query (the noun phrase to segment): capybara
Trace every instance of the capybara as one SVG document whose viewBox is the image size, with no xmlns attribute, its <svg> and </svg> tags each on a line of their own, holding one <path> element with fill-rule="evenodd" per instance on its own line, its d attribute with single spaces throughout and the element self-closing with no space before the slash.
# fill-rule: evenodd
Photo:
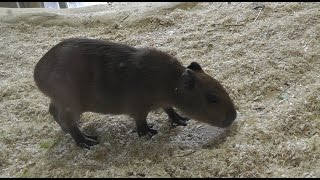
<svg viewBox="0 0 320 180">
<path fill-rule="evenodd" d="M 207 74 L 198 63 L 192 62 L 189 66 L 185 67 L 174 57 L 164 52 L 151 48 L 137 48 L 123 44 L 101 40 L 80 38 L 71 38 L 62 41 L 50 49 L 40 60 L 36 65 L 34 71 L 34 79 L 39 90 L 50 98 L 49 112 L 64 131 L 70 134 L 78 146 L 90 149 L 90 146 L 98 144 L 97 136 L 84 134 L 79 128 L 80 115 L 84 112 L 91 112 L 107 114 L 127 114 L 135 120 L 137 132 L 140 137 L 144 135 L 153 136 L 158 132 L 148 124 L 146 119 L 149 112 L 161 107 L 168 115 L 172 125 L 186 125 L 189 118 L 222 128 L 230 126 L 236 118 L 237 114 L 234 104 L 224 87 L 216 80 Z M 177 114 L 173 107 L 177 108 L 187 116 L 185 117 Z"/>
</svg>

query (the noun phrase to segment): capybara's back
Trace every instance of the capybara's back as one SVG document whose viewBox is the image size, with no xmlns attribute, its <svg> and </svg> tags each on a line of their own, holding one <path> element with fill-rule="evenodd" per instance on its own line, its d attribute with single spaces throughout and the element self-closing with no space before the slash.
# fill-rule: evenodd
<svg viewBox="0 0 320 180">
<path fill-rule="evenodd" d="M 124 62 L 128 60 L 137 49 L 125 45 L 98 40 L 88 39 L 79 39 L 71 38 L 61 42 L 49 50 L 40 60 L 35 67 L 34 74 L 34 78 L 37 85 L 42 92 L 51 98 L 63 101 L 71 102 L 67 99 L 71 96 L 77 96 L 79 103 L 84 102 L 89 98 L 103 98 L 101 97 L 87 97 L 91 95 L 98 96 L 96 93 L 105 93 L 94 91 L 103 86 L 107 86 L 107 84 L 103 84 L 105 79 L 109 78 L 108 73 L 108 69 L 114 69 L 110 66 L 116 66 L 120 62 L 118 58 L 123 58 Z M 67 94 L 68 92 L 72 94 Z"/>
<path fill-rule="evenodd" d="M 81 112 L 90 111 L 103 113 L 126 114 L 133 115 L 142 109 L 149 111 L 154 108 L 161 107 L 170 98 L 168 94 L 174 84 L 183 68 L 178 61 L 166 54 L 152 49 L 138 49 L 126 45 L 98 40 L 88 39 L 68 39 L 56 45 L 46 53 L 36 66 L 34 74 L 35 81 L 40 90 L 54 101 L 70 108 L 72 107 L 79 106 L 77 110 Z"/>
</svg>

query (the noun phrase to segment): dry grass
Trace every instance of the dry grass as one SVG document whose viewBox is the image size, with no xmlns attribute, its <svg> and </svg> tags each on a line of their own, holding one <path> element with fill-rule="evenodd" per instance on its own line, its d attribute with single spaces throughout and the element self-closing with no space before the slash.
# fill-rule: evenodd
<svg viewBox="0 0 320 180">
<path fill-rule="evenodd" d="M 215 3 L 167 4 L 156 3 L 156 7 L 145 3 L 130 6 L 126 3 L 113 4 L 76 10 L 42 10 L 38 12 L 30 10 L 12 10 L 6 15 L 7 9 L 1 9 L 0 80 L 0 177 L 176 177 L 320 177 L 320 102 L 320 46 L 320 3 L 265 3 L 261 9 L 252 3 Z M 38 91 L 33 81 L 33 68 L 43 54 L 62 39 L 71 37 L 84 37 L 106 39 L 125 43 L 135 46 L 152 46 L 168 52 L 177 57 L 186 65 L 193 61 L 201 63 L 205 70 L 225 85 L 237 105 L 239 114 L 237 121 L 223 141 L 210 137 L 219 134 L 220 130 L 192 121 L 188 126 L 170 130 L 166 115 L 161 111 L 151 113 L 148 118 L 161 132 L 151 140 L 140 139 L 132 131 L 134 123 L 125 116 L 114 116 L 85 113 L 82 119 L 84 131 L 99 134 L 101 143 L 89 151 L 78 148 L 69 135 L 64 135 L 48 113 L 48 99 Z M 109 16 L 115 13 L 119 15 L 113 17 Z"/>
</svg>

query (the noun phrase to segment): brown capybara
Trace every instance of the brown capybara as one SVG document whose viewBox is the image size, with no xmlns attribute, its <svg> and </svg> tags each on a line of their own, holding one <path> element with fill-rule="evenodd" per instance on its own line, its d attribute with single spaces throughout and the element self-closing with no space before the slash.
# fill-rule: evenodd
<svg viewBox="0 0 320 180">
<path fill-rule="evenodd" d="M 161 108 L 167 113 L 172 124 L 185 126 L 189 117 L 202 122 L 219 127 L 228 127 L 235 120 L 237 113 L 233 102 L 224 88 L 219 82 L 204 72 L 198 63 L 193 62 L 186 68 L 175 58 L 161 51 L 150 48 L 137 48 L 122 44 L 91 39 L 72 38 L 63 41 L 51 48 L 40 60 L 35 66 L 34 79 L 39 89 L 50 98 L 49 112 L 64 131 L 70 134 L 78 146 L 88 148 L 98 143 L 97 136 L 87 135 L 81 132 L 78 126 L 80 115 L 84 112 L 92 112 L 108 114 L 126 114 L 134 118 L 139 136 L 147 135 L 152 136 L 158 133 L 146 121 L 148 113 L 153 109 Z M 175 112 L 173 106 L 177 108 L 188 116 L 184 117 Z"/>
</svg>

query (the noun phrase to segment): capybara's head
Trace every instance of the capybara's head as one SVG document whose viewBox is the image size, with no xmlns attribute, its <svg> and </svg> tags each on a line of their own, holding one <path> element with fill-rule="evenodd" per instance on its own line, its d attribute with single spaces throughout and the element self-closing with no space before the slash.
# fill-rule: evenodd
<svg viewBox="0 0 320 180">
<path fill-rule="evenodd" d="M 200 65 L 196 62 L 192 62 L 186 69 L 180 78 L 178 86 L 175 91 L 180 105 L 180 108 L 185 114 L 194 119 L 211 125 L 223 128 L 231 125 L 236 118 L 237 114 L 235 106 L 229 95 L 223 86 L 216 80 L 203 71 Z"/>
</svg>

